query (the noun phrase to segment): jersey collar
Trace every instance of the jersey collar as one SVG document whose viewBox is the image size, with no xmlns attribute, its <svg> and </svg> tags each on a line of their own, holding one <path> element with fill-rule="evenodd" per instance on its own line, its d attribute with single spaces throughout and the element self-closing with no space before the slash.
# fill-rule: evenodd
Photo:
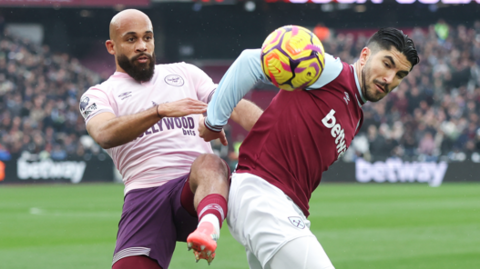
<svg viewBox="0 0 480 269">
<path fill-rule="evenodd" d="M 357 87 L 358 94 L 360 97 L 360 101 L 357 96 L 356 94 L 357 100 L 357 101 L 359 104 L 361 106 L 367 102 L 365 101 L 367 101 L 363 95 L 359 82 L 357 75 L 357 74 L 356 70 L 355 65 L 350 65 L 353 67 L 354 73 L 355 82 Z"/>
<path fill-rule="evenodd" d="M 112 76 L 112 77 L 117 78 L 128 78 L 133 80 L 133 78 L 129 75 L 127 73 L 116 71 Z"/>
<path fill-rule="evenodd" d="M 138 83 L 138 82 L 134 80 L 131 76 L 126 73 L 117 71 L 116 70 L 112 76 L 111 74 L 111 78 L 120 78 L 129 79 Z M 144 85 L 145 84 L 149 84 L 151 83 L 151 79 L 150 81 L 147 81 L 139 83 L 140 84 Z M 156 71 L 157 70 L 153 71 L 156 72 Z M 155 72 L 154 75 L 155 77 Z"/>
</svg>

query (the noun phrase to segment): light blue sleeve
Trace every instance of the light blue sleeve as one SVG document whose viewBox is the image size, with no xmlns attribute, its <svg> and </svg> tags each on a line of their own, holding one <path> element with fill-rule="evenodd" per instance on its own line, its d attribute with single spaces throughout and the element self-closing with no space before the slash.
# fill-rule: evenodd
<svg viewBox="0 0 480 269">
<path fill-rule="evenodd" d="M 260 59 L 261 49 L 249 49 L 243 51 L 241 54 L 228 70 L 221 80 L 207 108 L 207 117 L 204 123 L 208 129 L 218 132 L 222 130 L 223 126 L 227 124 L 229 118 L 233 110 L 238 103 L 255 85 L 258 81 L 262 80 L 263 82 L 271 84 L 262 71 Z M 318 89 L 329 83 L 337 77 L 343 69 L 343 65 L 339 58 L 335 58 L 329 54 L 325 54 L 325 67 L 320 77 L 314 84 L 307 88 L 307 90 Z"/>
<path fill-rule="evenodd" d="M 343 65 L 340 59 L 341 58 L 336 58 L 329 54 L 325 53 L 325 66 L 323 71 L 318 80 L 313 84 L 309 87 L 308 86 L 307 90 L 315 89 L 319 89 L 321 88 L 332 81 L 339 76 L 339 75 L 343 69 Z"/>
<path fill-rule="evenodd" d="M 248 49 L 243 51 L 233 64 L 230 67 L 221 80 L 207 108 L 207 117 L 205 121 L 206 126 L 211 130 L 219 132 L 228 121 L 233 110 L 238 103 L 255 85 L 258 81 L 262 80 L 267 83 L 269 83 L 262 72 L 260 59 L 261 49 Z"/>
</svg>

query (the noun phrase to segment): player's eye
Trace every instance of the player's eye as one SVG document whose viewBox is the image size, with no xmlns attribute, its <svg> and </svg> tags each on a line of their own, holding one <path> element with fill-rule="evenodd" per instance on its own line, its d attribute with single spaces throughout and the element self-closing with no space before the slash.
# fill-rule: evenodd
<svg viewBox="0 0 480 269">
<path fill-rule="evenodd" d="M 384 62 L 384 65 L 388 68 L 390 68 L 390 65 L 386 62 Z"/>
</svg>

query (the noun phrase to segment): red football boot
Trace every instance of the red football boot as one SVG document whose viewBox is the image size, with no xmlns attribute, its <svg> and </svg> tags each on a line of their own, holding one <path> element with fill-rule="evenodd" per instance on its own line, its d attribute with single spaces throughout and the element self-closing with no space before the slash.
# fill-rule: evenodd
<svg viewBox="0 0 480 269">
<path fill-rule="evenodd" d="M 201 259 L 207 260 L 209 266 L 215 256 L 215 252 L 217 245 L 218 236 L 215 232 L 215 229 L 212 223 L 208 222 L 204 222 L 199 225 L 195 231 L 188 236 L 187 241 L 188 250 L 193 249 L 197 263 Z"/>
</svg>

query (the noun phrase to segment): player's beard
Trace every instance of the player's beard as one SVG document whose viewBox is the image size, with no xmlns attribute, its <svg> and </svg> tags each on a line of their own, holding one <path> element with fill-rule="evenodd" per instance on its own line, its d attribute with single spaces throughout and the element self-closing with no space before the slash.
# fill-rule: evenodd
<svg viewBox="0 0 480 269">
<path fill-rule="evenodd" d="M 362 76 L 362 92 L 366 100 L 370 101 L 371 102 L 376 102 L 384 98 L 389 92 L 388 85 L 379 81 L 374 79 L 372 82 L 371 86 L 373 86 L 373 88 L 367 86 L 367 81 L 369 81 L 371 76 L 371 63 L 370 59 L 368 59 L 363 69 L 361 74 Z M 386 92 L 386 94 L 382 96 L 379 96 L 375 94 L 377 91 L 376 87 L 374 87 L 374 83 L 382 86 Z"/>
<path fill-rule="evenodd" d="M 138 82 L 142 82 L 149 81 L 153 77 L 155 65 L 155 52 L 151 55 L 146 53 L 142 53 L 133 57 L 130 59 L 124 54 L 117 56 L 117 61 L 120 67 L 129 75 Z M 143 56 L 147 57 L 150 60 L 146 63 L 141 63 L 137 62 L 137 59 Z"/>
</svg>

